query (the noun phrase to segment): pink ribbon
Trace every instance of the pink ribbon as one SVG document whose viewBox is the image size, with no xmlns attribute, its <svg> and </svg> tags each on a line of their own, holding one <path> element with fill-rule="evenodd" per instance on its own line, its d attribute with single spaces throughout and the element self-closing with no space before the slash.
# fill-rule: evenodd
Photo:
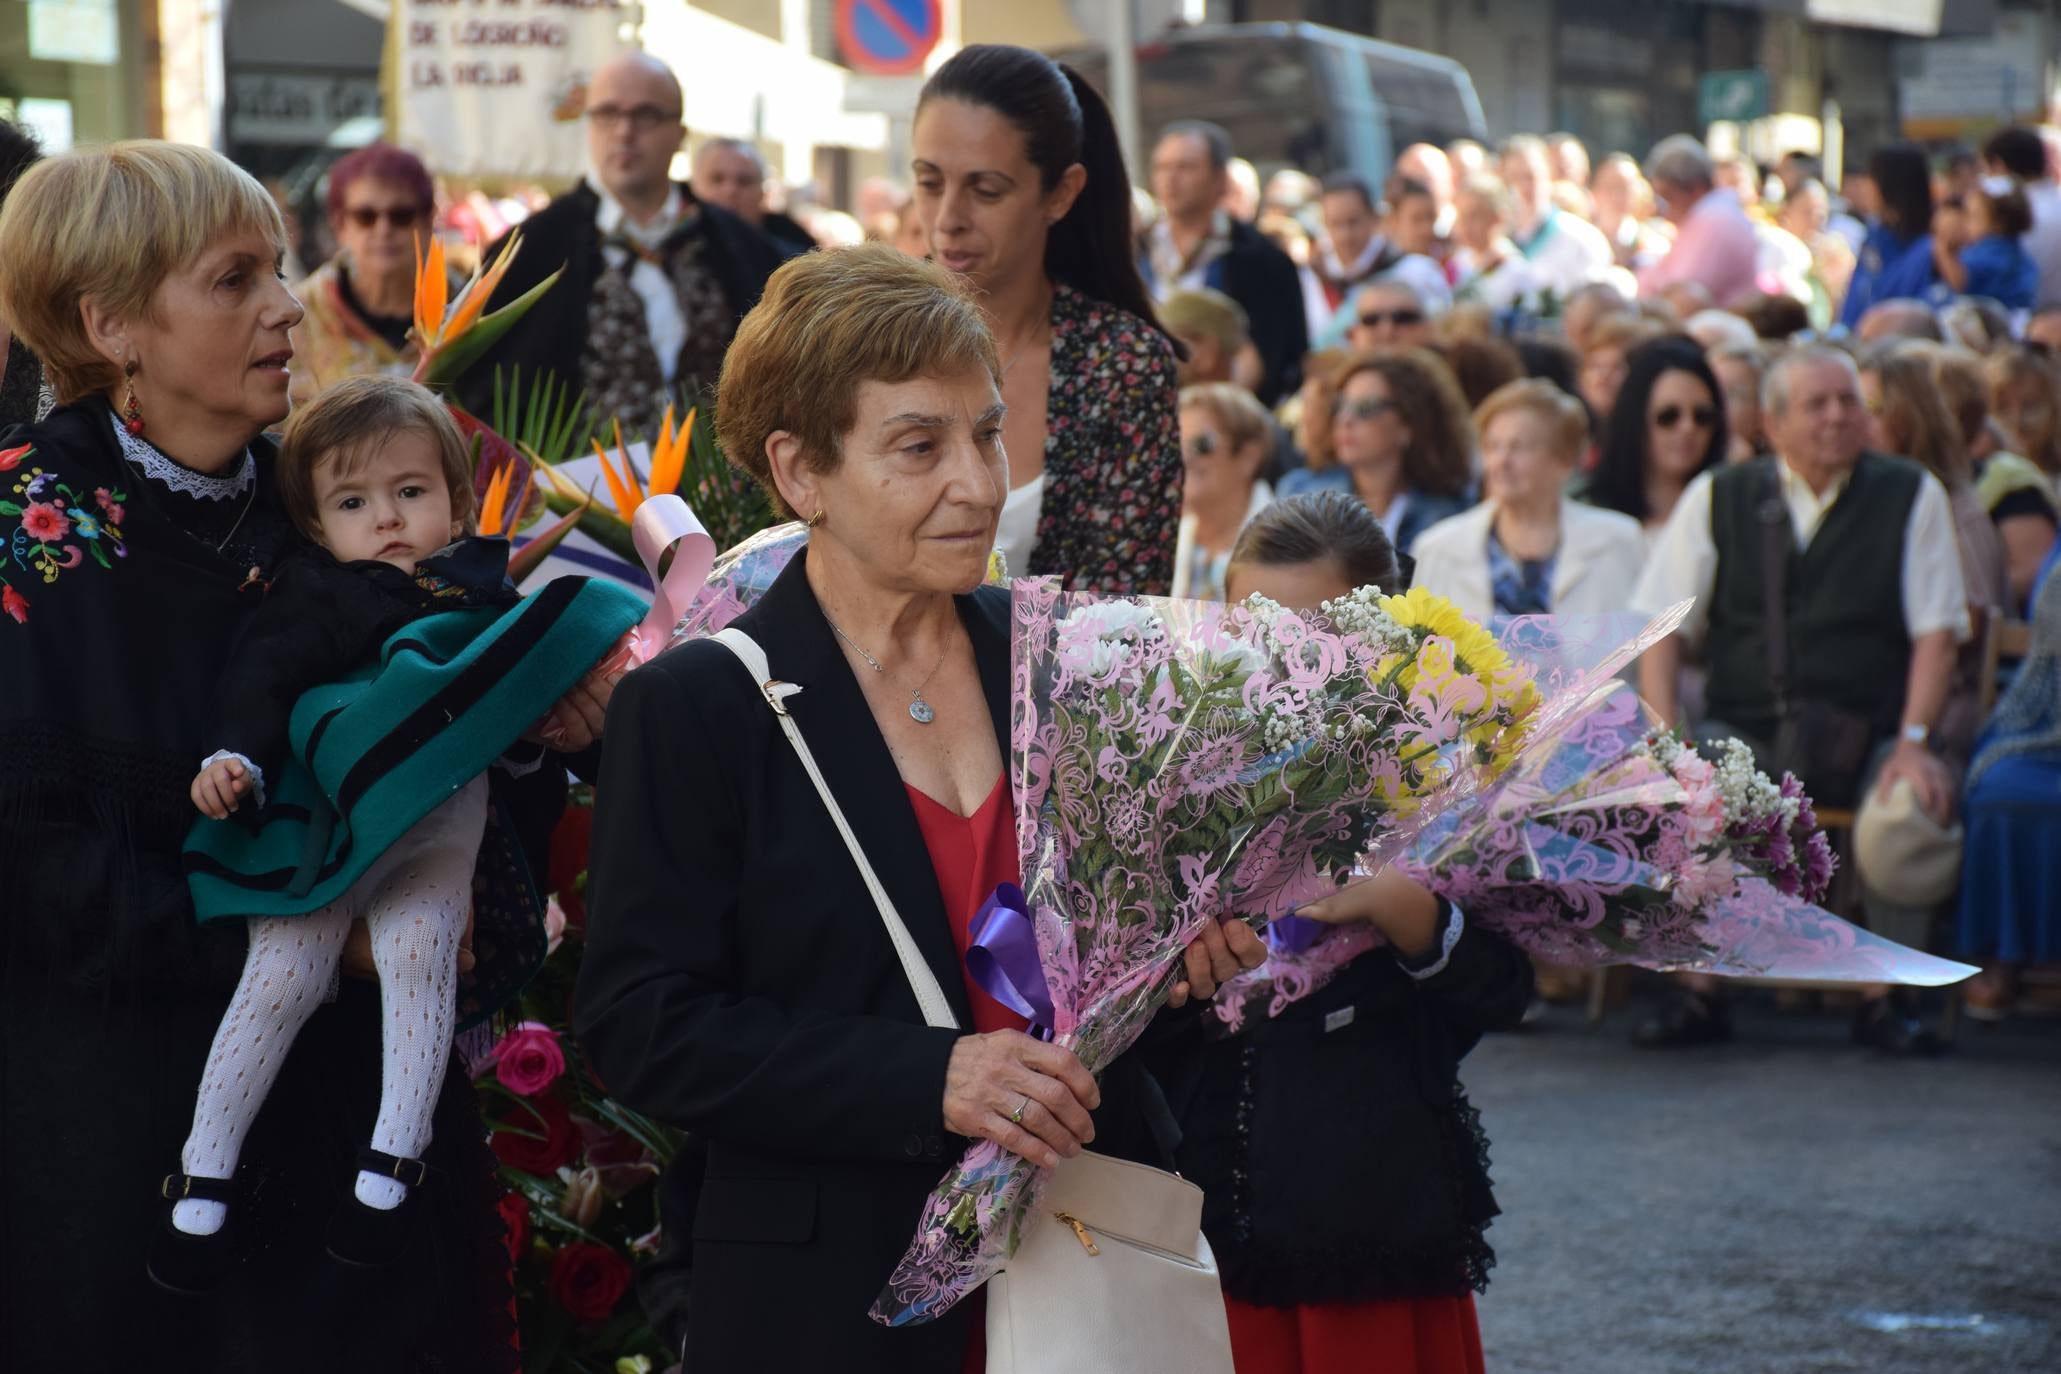
<svg viewBox="0 0 2061 1374">
<path fill-rule="evenodd" d="M 648 496 L 635 510 L 631 528 L 633 545 L 652 579 L 654 590 L 651 611 L 630 634 L 630 661 L 641 665 L 666 647 L 673 630 L 704 585 L 714 565 L 717 551 L 713 540 L 686 502 L 673 493 Z M 661 577 L 666 551 L 673 550 L 672 562 Z"/>
</svg>

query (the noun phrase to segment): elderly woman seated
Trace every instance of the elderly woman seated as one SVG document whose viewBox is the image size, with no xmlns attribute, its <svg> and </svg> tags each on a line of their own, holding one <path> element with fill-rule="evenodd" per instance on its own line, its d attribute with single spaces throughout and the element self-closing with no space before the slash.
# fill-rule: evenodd
<svg viewBox="0 0 2061 1374">
<path fill-rule="evenodd" d="M 1477 507 L 1432 526 L 1417 539 L 1415 584 L 1450 599 L 1471 616 L 1604 612 L 1624 609 L 1643 563 L 1644 543 L 1639 523 L 1627 516 L 1578 504 L 1563 495 L 1585 440 L 1586 418 L 1579 403 L 1546 381 L 1528 380 L 1509 384 L 1490 397 L 1476 414 L 1484 471 L 1484 499 Z"/>
<path fill-rule="evenodd" d="M 888 1329 L 865 1315 L 915 1230 L 925 1197 L 974 1136 L 1048 1167 L 1088 1146 L 1120 1154 L 1151 1090 L 1135 1059 L 1118 1060 L 1100 1086 L 1071 1053 L 1041 1041 L 966 973 L 969 927 L 985 897 L 1019 877 L 1008 759 L 1010 594 L 982 583 L 1008 484 L 998 357 L 978 304 L 954 275 L 879 244 L 815 253 L 783 265 L 735 337 L 718 389 L 722 446 L 784 512 L 807 520 L 810 542 L 736 626 L 764 650 L 770 677 L 798 691 L 774 700 L 723 644 L 703 639 L 676 649 L 627 677 L 613 705 L 591 856 L 588 941 L 575 1014 L 594 1068 L 616 1097 L 697 1135 L 699 1178 L 669 1180 L 673 1233 L 692 1235 L 684 1358 L 687 1368 L 947 1374 L 978 1367 L 970 1301 L 928 1323 Z M 1259 937 L 1233 922 L 1189 946 L 1175 1007 L 1264 958 Z M 850 828 L 849 845 L 781 727 L 783 715 L 799 730 Z M 881 904 L 891 904 L 919 963 L 904 965 Z M 920 1009 L 939 988 L 952 1025 Z"/>
<path fill-rule="evenodd" d="M 1225 596 L 1225 578 L 1232 548 L 1245 526 L 1274 499 L 1272 488 L 1262 476 L 1276 442 L 1276 428 L 1266 410 L 1249 391 L 1223 382 L 1185 387 L 1179 400 L 1183 459 L 1186 473 L 1180 541 L 1172 595 L 1221 601 Z"/>
</svg>

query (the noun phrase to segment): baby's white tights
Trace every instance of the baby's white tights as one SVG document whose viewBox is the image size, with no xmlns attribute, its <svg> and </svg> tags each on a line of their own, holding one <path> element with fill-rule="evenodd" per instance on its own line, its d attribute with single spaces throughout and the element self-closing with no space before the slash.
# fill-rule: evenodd
<svg viewBox="0 0 2061 1374">
<path fill-rule="evenodd" d="M 252 919 L 245 969 L 210 1050 L 181 1166 L 195 1177 L 232 1177 L 244 1140 L 296 1036 L 325 996 L 353 919 L 366 921 L 381 991 L 384 1056 L 380 1105 L 370 1143 L 373 1149 L 402 1158 L 418 1158 L 427 1146 L 454 1030 L 457 995 L 456 954 L 470 911 L 472 878 L 486 817 L 486 780 L 476 778 L 392 845 L 339 901 L 306 916 Z M 226 1221 L 226 1204 L 188 1197 L 174 1205 L 172 1225 L 191 1234 L 212 1234 Z M 367 1206 L 391 1209 L 406 1198 L 406 1185 L 388 1176 L 360 1170 L 354 1193 Z"/>
</svg>

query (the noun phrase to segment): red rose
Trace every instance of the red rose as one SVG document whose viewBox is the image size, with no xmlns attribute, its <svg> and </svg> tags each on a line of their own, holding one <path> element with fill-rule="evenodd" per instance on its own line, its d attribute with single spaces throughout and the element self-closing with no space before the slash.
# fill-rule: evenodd
<svg viewBox="0 0 2061 1374">
<path fill-rule="evenodd" d="M 511 1264 L 518 1262 L 528 1239 L 529 1225 L 529 1201 L 522 1193 L 512 1192 L 503 1196 L 497 1205 L 497 1210 L 504 1223 Z"/>
<path fill-rule="evenodd" d="M 572 1242 L 562 1247 L 554 1257 L 550 1275 L 550 1290 L 554 1298 L 575 1320 L 585 1323 L 599 1322 L 611 1316 L 632 1280 L 632 1269 L 626 1261 L 610 1249 L 588 1242 Z"/>
<path fill-rule="evenodd" d="M 504 1165 L 538 1177 L 552 1177 L 558 1168 L 574 1160 L 579 1146 L 579 1134 L 566 1107 L 553 1097 L 542 1097 L 528 1102 L 537 1115 L 511 1103 L 506 1114 L 496 1121 L 488 1144 Z"/>
<path fill-rule="evenodd" d="M 26 623 L 29 602 L 10 586 L 0 584 L 0 611 L 11 617 L 18 623 Z"/>
<path fill-rule="evenodd" d="M 23 457 L 30 453 L 32 445 L 23 445 L 10 449 L 0 451 L 0 472 L 6 472 L 18 467 Z"/>
</svg>

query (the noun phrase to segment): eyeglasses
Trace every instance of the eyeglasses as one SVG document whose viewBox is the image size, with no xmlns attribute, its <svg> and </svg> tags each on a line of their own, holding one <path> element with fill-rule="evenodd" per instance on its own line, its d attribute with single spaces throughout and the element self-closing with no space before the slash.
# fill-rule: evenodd
<svg viewBox="0 0 2061 1374">
<path fill-rule="evenodd" d="M 349 221 L 361 229 L 373 228 L 383 217 L 391 228 L 404 230 L 412 227 L 424 213 L 418 206 L 391 206 L 383 208 L 366 206 L 348 207 L 344 212 Z"/>
<path fill-rule="evenodd" d="M 1396 408 L 1393 400 L 1381 398 L 1362 398 L 1354 400 L 1341 400 L 1334 404 L 1333 415 L 1337 418 L 1349 418 L 1361 421 L 1370 421 Z"/>
<path fill-rule="evenodd" d="M 1661 408 L 1654 416 L 1654 423 L 1661 429 L 1673 429 L 1686 418 L 1698 428 L 1708 429 L 1714 426 L 1717 414 L 1714 408 L 1702 406 L 1687 409 L 1678 405 L 1669 405 Z"/>
<path fill-rule="evenodd" d="M 640 134 L 649 133 L 669 123 L 678 124 L 681 112 L 647 104 L 641 104 L 627 109 L 612 105 L 603 105 L 590 108 L 585 112 L 586 118 L 597 127 L 611 129 L 628 123 L 633 132 Z"/>
<path fill-rule="evenodd" d="M 1406 327 L 1422 323 L 1425 317 L 1421 310 L 1406 308 L 1390 311 L 1369 311 L 1361 313 L 1358 318 L 1360 325 L 1371 328 L 1379 327 L 1385 323 L 1391 323 L 1398 327 Z"/>
</svg>

